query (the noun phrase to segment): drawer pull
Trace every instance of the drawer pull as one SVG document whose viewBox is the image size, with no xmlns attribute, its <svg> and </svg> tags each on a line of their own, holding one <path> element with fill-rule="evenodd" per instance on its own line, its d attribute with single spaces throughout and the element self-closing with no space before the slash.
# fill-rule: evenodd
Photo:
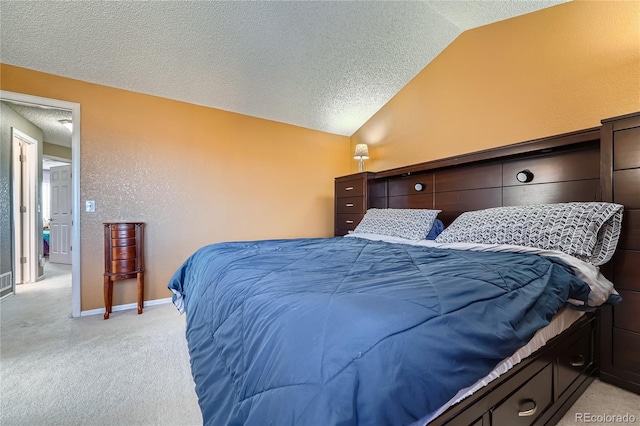
<svg viewBox="0 0 640 426">
<path fill-rule="evenodd" d="M 346 203 L 345 206 L 348 207 L 354 207 L 354 203 Z"/>
<path fill-rule="evenodd" d="M 346 220 L 346 223 L 348 224 L 352 224 L 355 222 L 352 220 Z"/>
<path fill-rule="evenodd" d="M 347 187 L 346 186 L 345 191 L 350 191 L 354 189 L 354 187 Z"/>
<path fill-rule="evenodd" d="M 586 361 L 584 356 L 583 355 L 573 356 L 570 362 L 570 365 L 573 367 L 581 367 L 585 365 Z"/>
<path fill-rule="evenodd" d="M 521 417 L 527 417 L 532 416 L 536 413 L 537 409 L 537 405 L 535 401 L 536 400 L 531 399 L 526 402 L 530 402 L 533 403 L 533 408 L 527 410 L 521 411 L 518 412 L 518 416 Z"/>
</svg>

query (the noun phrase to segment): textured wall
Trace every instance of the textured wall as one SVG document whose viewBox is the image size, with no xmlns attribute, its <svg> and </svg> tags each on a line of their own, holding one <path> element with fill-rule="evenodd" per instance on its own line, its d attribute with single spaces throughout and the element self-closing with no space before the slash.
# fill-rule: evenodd
<svg viewBox="0 0 640 426">
<path fill-rule="evenodd" d="M 59 158 L 71 160 L 72 156 L 71 155 L 71 148 L 55 144 L 49 143 L 45 141 L 43 145 L 43 155 L 51 156 Z"/>
<path fill-rule="evenodd" d="M 371 160 L 367 164 L 368 170 L 380 170 L 407 165 L 600 125 L 601 119 L 640 110 L 640 2 L 590 2 L 574 1 L 536 12 L 467 31 L 459 37 L 351 137 L 352 148 L 358 143 L 370 143 Z"/>
<path fill-rule="evenodd" d="M 203 245 L 220 241 L 299 237 L 327 237 L 333 233 L 333 178 L 350 172 L 349 138 L 170 100 L 73 80 L 3 64 L 1 86 L 4 90 L 81 103 L 81 202 L 96 200 L 96 213 L 81 212 L 82 311 L 102 307 L 102 275 L 104 271 L 102 222 L 126 220 L 146 222 L 146 300 L 170 297 L 166 284 L 179 265 L 195 250 Z M 114 305 L 136 302 L 135 281 L 133 281 L 115 283 Z"/>
<path fill-rule="evenodd" d="M 38 141 L 38 158 L 32 160 L 42 164 L 43 135 L 41 129 L 25 119 L 3 103 L 0 103 L 0 274 L 5 273 L 12 270 L 12 247 L 11 243 L 12 225 L 11 195 L 12 189 L 11 154 L 12 150 L 11 129 L 13 127 L 32 137 Z M 37 241 L 42 241 L 42 220 L 41 215 L 37 215 Z M 41 206 L 42 200 L 41 187 L 38 183 L 38 192 L 37 201 Z M 42 244 L 38 244 L 38 256 L 42 257 L 43 251 Z M 42 168 L 38 167 L 39 181 L 42 182 Z M 38 266 L 39 276 L 43 273 L 42 267 Z"/>
</svg>

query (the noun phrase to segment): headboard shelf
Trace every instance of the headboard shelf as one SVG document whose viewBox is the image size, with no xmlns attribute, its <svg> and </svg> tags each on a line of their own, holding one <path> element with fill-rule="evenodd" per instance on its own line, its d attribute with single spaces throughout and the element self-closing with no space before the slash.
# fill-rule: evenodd
<svg viewBox="0 0 640 426">
<path fill-rule="evenodd" d="M 440 160 L 369 174 L 369 207 L 386 208 L 422 208 L 443 210 L 439 217 L 447 226 L 462 212 L 509 205 L 522 205 L 576 201 L 600 201 L 602 196 L 600 186 L 600 133 L 597 128 L 525 142 L 472 154 Z"/>
<path fill-rule="evenodd" d="M 430 170 L 485 161 L 494 161 L 508 157 L 531 154 L 535 152 L 540 153 L 556 151 L 563 149 L 571 149 L 571 146 L 583 144 L 589 142 L 593 142 L 597 145 L 600 139 L 600 128 L 597 127 L 518 143 L 502 147 L 493 148 L 472 153 L 425 162 L 407 166 L 380 171 L 374 173 L 376 179 L 392 177 L 405 175 L 405 176 Z"/>
</svg>

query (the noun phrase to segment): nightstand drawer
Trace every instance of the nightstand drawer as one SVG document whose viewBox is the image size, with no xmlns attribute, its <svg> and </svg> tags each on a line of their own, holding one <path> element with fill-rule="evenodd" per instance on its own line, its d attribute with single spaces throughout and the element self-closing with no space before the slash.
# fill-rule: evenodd
<svg viewBox="0 0 640 426">
<path fill-rule="evenodd" d="M 363 179 L 358 179 L 356 180 L 340 181 L 336 181 L 335 185 L 335 189 L 336 197 L 344 197 L 363 196 L 364 192 L 364 183 Z"/>
<path fill-rule="evenodd" d="M 363 214 L 337 214 L 336 222 L 334 227 L 345 230 L 354 230 L 357 225 L 359 224 L 363 217 Z"/>
<path fill-rule="evenodd" d="M 492 424 L 497 425 L 522 426 L 531 425 L 545 410 L 551 403 L 553 391 L 552 385 L 553 381 L 553 373 L 552 364 L 550 363 L 527 382 L 495 409 L 492 414 Z"/>
<path fill-rule="evenodd" d="M 361 197 L 352 197 L 336 198 L 336 205 L 337 213 L 365 213 L 364 197 L 360 196 Z"/>
</svg>

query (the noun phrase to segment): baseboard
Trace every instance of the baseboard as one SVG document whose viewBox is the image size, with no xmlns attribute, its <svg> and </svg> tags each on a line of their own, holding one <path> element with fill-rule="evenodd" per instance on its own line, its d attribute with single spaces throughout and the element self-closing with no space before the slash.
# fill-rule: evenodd
<svg viewBox="0 0 640 426">
<path fill-rule="evenodd" d="M 143 307 L 147 307 L 151 306 L 164 304 L 173 302 L 170 296 L 169 298 L 158 299 L 145 301 L 143 303 Z M 112 312 L 128 310 L 133 309 L 137 309 L 137 302 L 128 304 L 112 306 Z M 96 309 L 81 311 L 80 316 L 88 316 L 93 315 L 104 314 L 105 310 L 103 307 Z"/>
</svg>

